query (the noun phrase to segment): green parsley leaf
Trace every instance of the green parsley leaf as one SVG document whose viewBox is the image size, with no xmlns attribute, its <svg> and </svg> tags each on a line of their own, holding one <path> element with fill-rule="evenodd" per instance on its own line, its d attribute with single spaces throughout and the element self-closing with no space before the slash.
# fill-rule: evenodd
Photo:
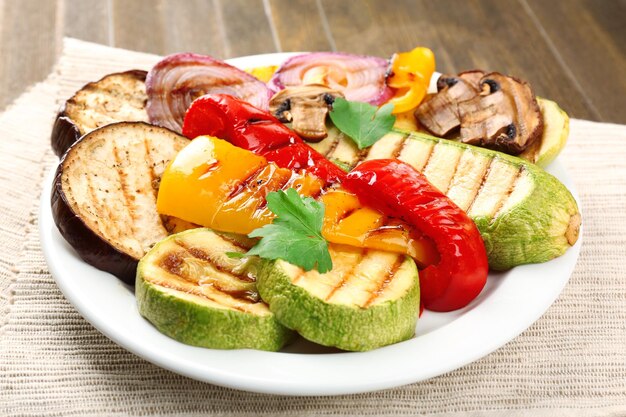
<svg viewBox="0 0 626 417">
<path fill-rule="evenodd" d="M 323 203 L 317 201 L 310 197 L 301 197 L 295 189 L 290 188 L 286 191 L 271 192 L 266 196 L 268 207 L 276 216 L 273 222 L 251 232 L 248 236 L 252 238 L 261 237 L 260 241 L 245 254 L 246 256 L 255 255 L 268 259 L 282 259 L 288 262 L 299 266 L 307 271 L 317 269 L 320 273 L 324 273 L 332 269 L 332 262 L 328 248 L 328 244 L 321 233 L 325 209 Z"/>
<path fill-rule="evenodd" d="M 391 114 L 393 110 L 393 104 L 389 103 L 379 108 L 364 102 L 360 102 L 348 101 L 340 97 L 335 99 L 330 115 L 331 120 L 338 129 L 354 140 L 360 150 L 372 145 L 390 131 L 395 123 L 396 117 Z"/>
</svg>

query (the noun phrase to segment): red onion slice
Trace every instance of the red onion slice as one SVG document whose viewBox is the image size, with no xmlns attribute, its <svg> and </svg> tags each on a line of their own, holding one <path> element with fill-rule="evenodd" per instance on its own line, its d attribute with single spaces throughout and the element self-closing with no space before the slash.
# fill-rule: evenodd
<svg viewBox="0 0 626 417">
<path fill-rule="evenodd" d="M 393 91 L 386 85 L 386 72 L 389 64 L 387 60 L 377 57 L 353 55 L 344 53 L 320 52 L 294 56 L 283 63 L 276 72 L 268 84 L 275 93 L 285 88 L 307 84 L 324 84 L 334 89 L 341 91 L 348 100 L 367 102 L 375 105 L 379 105 L 385 102 L 393 95 Z"/>
<path fill-rule="evenodd" d="M 148 98 L 147 105 L 147 112 L 151 123 L 168 128 L 181 134 L 184 117 L 186 111 L 195 99 L 206 94 L 228 94 L 246 101 L 259 108 L 267 110 L 269 106 L 269 99 L 272 94 L 265 84 L 251 75 L 224 62 L 208 56 L 189 53 L 180 53 L 167 56 L 156 64 L 147 75 L 146 88 Z"/>
</svg>

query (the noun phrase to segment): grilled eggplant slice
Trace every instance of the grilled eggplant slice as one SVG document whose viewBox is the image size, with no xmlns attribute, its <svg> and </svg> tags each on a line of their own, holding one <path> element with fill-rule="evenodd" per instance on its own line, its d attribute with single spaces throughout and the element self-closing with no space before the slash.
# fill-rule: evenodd
<svg viewBox="0 0 626 417">
<path fill-rule="evenodd" d="M 486 246 L 490 267 L 495 270 L 505 270 L 521 264 L 545 262 L 561 255 L 577 241 L 581 219 L 576 202 L 567 188 L 554 177 L 535 165 L 525 160 L 498 152 L 453 141 L 433 137 L 422 133 L 392 132 L 367 149 L 360 150 L 333 126 L 329 131 L 329 137 L 312 146 L 332 160 L 338 160 L 352 168 L 362 160 L 371 159 L 397 158 L 408 163 L 424 174 L 428 180 L 468 213 L 478 226 Z"/>
<path fill-rule="evenodd" d="M 88 83 L 67 100 L 56 118 L 51 135 L 51 146 L 58 157 L 62 156 L 72 144 L 85 134 L 97 128 L 111 123 L 125 121 L 149 121 L 145 108 L 147 98 L 145 87 L 146 71 L 136 70 L 131 70 L 126 72 L 110 74 L 95 82 Z"/>
<path fill-rule="evenodd" d="M 54 220 L 61 234 L 86 262 L 100 269 L 112 273 L 130 285 L 134 282 L 137 262 L 154 244 L 169 235 L 167 228 L 156 209 L 157 190 L 161 176 L 167 164 L 190 141 L 167 129 L 140 122 L 123 122 L 104 126 L 82 137 L 65 155 L 59 165 L 53 187 L 51 202 Z"/>
<path fill-rule="evenodd" d="M 248 348 L 277 351 L 293 337 L 294 333 L 279 323 L 258 294 L 255 282 L 257 258 L 229 258 L 227 252 L 245 252 L 248 248 L 238 240 L 214 232 L 209 229 L 194 229 L 171 236 L 155 245 L 141 260 L 137 269 L 136 286 L 136 297 L 140 314 L 148 320 L 160 331 L 168 336 L 185 344 L 218 349 L 231 349 Z"/>
<path fill-rule="evenodd" d="M 331 245 L 330 250 L 334 268 L 323 275 L 314 270 L 306 272 L 296 266 L 281 260 L 273 261 L 263 260 L 257 283 L 260 295 L 280 322 L 287 327 L 295 330 L 306 339 L 324 345 L 352 351 L 365 351 L 409 339 L 413 336 L 419 312 L 419 282 L 417 269 L 413 260 L 407 256 L 386 252 Z"/>
</svg>

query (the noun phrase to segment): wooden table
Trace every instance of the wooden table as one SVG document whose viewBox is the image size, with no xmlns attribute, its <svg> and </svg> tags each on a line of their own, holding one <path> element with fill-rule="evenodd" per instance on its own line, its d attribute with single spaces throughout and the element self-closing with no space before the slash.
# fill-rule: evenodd
<svg viewBox="0 0 626 417">
<path fill-rule="evenodd" d="M 60 51 L 62 37 L 68 36 L 109 45 L 160 54 L 188 51 L 210 54 L 220 58 L 277 51 L 337 50 L 385 56 L 420 45 L 428 46 L 435 51 L 438 71 L 451 73 L 475 67 L 514 74 L 530 81 L 539 95 L 556 100 L 574 117 L 602 121 L 626 123 L 626 0 L 571 0 L 563 1 L 529 0 L 510 1 L 486 0 L 459 1 L 447 0 L 63 0 L 0 0 L 0 110 L 8 104 L 32 83 L 43 79 L 50 71 Z"/>
</svg>

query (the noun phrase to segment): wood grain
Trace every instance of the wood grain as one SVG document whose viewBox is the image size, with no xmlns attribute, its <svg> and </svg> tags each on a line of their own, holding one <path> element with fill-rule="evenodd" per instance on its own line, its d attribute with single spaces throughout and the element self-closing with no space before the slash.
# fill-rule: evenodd
<svg viewBox="0 0 626 417">
<path fill-rule="evenodd" d="M 593 111 L 593 116 L 603 120 L 626 122 L 626 2 L 611 1 L 571 0 L 565 2 L 557 2 L 529 0 L 526 4 L 530 15 L 535 19 L 538 26 L 551 46 L 553 54 L 562 62 L 565 75 L 572 81 L 570 86 L 584 94 L 585 101 Z"/>
<path fill-rule="evenodd" d="M 167 0 L 164 5 L 165 29 L 166 34 L 163 53 L 168 54 L 176 52 L 193 52 L 211 55 L 222 58 L 226 56 L 226 41 L 224 32 L 221 28 L 221 21 L 217 3 L 203 0 L 186 0 L 182 8 L 179 0 Z"/>
<path fill-rule="evenodd" d="M 333 41 L 329 39 L 329 35 L 324 18 L 320 13 L 319 3 L 315 1 L 301 2 L 296 2 L 292 0 L 270 0 L 269 3 L 271 9 L 271 13 L 278 37 L 279 37 L 282 51 L 288 52 L 295 51 L 326 51 L 333 50 Z"/>
<path fill-rule="evenodd" d="M 168 29 L 165 23 L 164 0 L 108 0 L 112 2 L 112 18 L 113 40 L 114 46 L 129 49 L 158 54 L 163 54 L 165 50 L 165 40 L 168 35 Z"/>
<path fill-rule="evenodd" d="M 60 35 L 57 31 L 58 10 L 55 2 L 44 0 L 24 0 L 22 1 L 4 1 L 0 3 L 2 22 L 0 22 L 0 108 L 4 108 L 8 104 L 33 82 L 43 80 L 51 70 L 56 56 Z"/>
<path fill-rule="evenodd" d="M 572 116 L 596 120 L 626 123 L 626 9 L 625 0 L 570 0 L 566 2 L 552 2 L 540 0 L 471 0 L 463 2 L 452 0 L 396 0 L 392 2 L 384 0 L 19 0 L 0 0 L 0 110 L 30 85 L 46 77 L 60 51 L 62 35 L 161 55 L 186 50 L 209 54 L 221 58 L 276 51 L 337 50 L 384 56 L 419 45 L 429 46 L 435 51 L 439 71 L 452 72 L 470 68 L 482 68 L 515 74 L 530 81 L 539 95 L 557 100 Z"/>
<path fill-rule="evenodd" d="M 277 39 L 273 37 L 271 22 L 268 18 L 263 0 L 216 0 L 220 11 L 220 23 L 223 27 L 226 41 L 226 49 L 224 58 L 246 55 L 274 52 L 280 51 L 280 46 Z"/>
</svg>

